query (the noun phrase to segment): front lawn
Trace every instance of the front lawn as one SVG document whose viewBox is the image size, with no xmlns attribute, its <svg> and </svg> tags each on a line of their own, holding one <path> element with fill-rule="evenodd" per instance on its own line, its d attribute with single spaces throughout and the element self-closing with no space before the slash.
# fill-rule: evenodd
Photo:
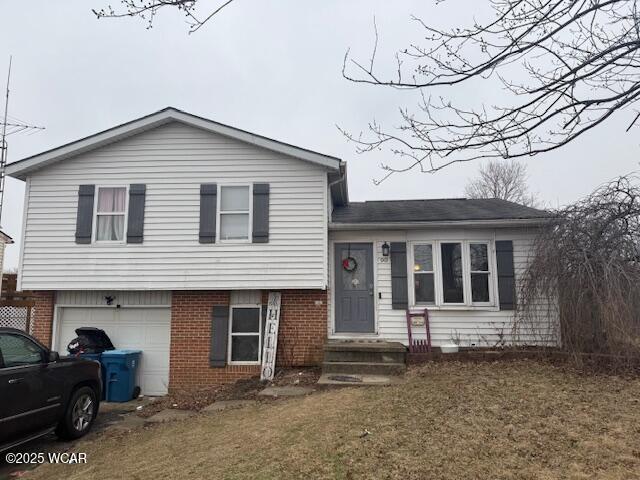
<svg viewBox="0 0 640 480">
<path fill-rule="evenodd" d="M 202 414 L 187 420 L 140 429 L 127 434 L 105 433 L 96 439 L 79 443 L 72 450 L 88 452 L 87 466 L 44 465 L 29 474 L 28 478 L 57 479 L 207 479 L 369 478 L 380 479 L 624 479 L 640 478 L 640 381 L 604 376 L 583 376 L 530 360 L 508 363 L 448 363 L 430 364 L 410 370 L 403 386 L 333 389 L 302 398 L 283 400 L 208 415 Z"/>
</svg>

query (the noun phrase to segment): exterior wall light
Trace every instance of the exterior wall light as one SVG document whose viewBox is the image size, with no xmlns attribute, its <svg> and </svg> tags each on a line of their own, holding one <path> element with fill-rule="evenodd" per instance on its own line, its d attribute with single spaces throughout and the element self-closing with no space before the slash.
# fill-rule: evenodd
<svg viewBox="0 0 640 480">
<path fill-rule="evenodd" d="M 386 240 L 382 246 L 382 253 L 383 257 L 388 257 L 390 253 L 390 247 Z"/>
</svg>

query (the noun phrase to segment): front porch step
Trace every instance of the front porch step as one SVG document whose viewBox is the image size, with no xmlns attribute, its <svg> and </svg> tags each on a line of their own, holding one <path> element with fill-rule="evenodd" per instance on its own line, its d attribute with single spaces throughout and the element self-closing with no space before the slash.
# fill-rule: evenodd
<svg viewBox="0 0 640 480">
<path fill-rule="evenodd" d="M 387 363 L 355 362 L 324 362 L 323 364 L 323 374 L 330 374 L 334 373 L 347 374 L 359 374 L 382 375 L 398 375 L 403 374 L 406 370 L 406 363 Z"/>
<path fill-rule="evenodd" d="M 406 370 L 406 347 L 398 342 L 390 342 L 374 340 L 329 340 L 324 347 L 323 374 L 346 374 L 375 375 L 386 376 L 403 374 Z"/>
<path fill-rule="evenodd" d="M 374 363 L 390 364 L 393 363 L 404 363 L 406 355 L 405 351 L 379 351 L 357 350 L 343 350 L 339 351 L 333 350 L 325 350 L 324 355 L 325 362 L 351 362 Z"/>
<path fill-rule="evenodd" d="M 324 347 L 324 362 L 346 362 L 379 363 L 387 364 L 394 363 L 405 363 L 406 357 L 406 347 L 398 342 L 370 341 L 342 341 L 330 340 Z"/>
</svg>

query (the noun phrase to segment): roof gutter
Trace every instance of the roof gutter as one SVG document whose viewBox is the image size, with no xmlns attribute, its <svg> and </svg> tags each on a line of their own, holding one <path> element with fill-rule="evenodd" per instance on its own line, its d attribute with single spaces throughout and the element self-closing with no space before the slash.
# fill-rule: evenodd
<svg viewBox="0 0 640 480">
<path fill-rule="evenodd" d="M 415 222 L 355 223 L 339 223 L 331 222 L 329 225 L 329 230 L 337 231 L 362 230 L 409 230 L 429 228 L 464 227 L 487 228 L 514 227 L 538 227 L 549 223 L 557 219 L 554 217 L 546 217 L 544 218 L 514 219 L 476 220 L 429 221 Z"/>
</svg>

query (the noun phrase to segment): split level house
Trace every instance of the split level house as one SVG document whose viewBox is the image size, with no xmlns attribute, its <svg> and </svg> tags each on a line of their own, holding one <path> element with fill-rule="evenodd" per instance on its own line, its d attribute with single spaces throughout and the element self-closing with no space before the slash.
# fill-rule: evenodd
<svg viewBox="0 0 640 480">
<path fill-rule="evenodd" d="M 166 109 L 8 165 L 7 174 L 26 183 L 18 288 L 37 293 L 32 333 L 45 344 L 64 353 L 78 326 L 92 326 L 104 329 L 117 347 L 143 349 L 139 381 L 144 394 L 161 395 L 172 389 L 226 382 L 259 374 L 265 306 L 269 292 L 281 292 L 281 305 L 278 364 L 296 366 L 322 364 L 324 344 L 332 340 L 378 340 L 408 344 L 406 309 L 429 309 L 433 346 L 455 341 L 464 346 L 490 346 L 499 341 L 509 342 L 518 281 L 531 252 L 532 238 L 549 216 L 545 212 L 501 200 L 448 199 L 350 202 L 345 161 L 221 124 L 171 108 Z M 415 337 L 424 339 L 425 331 L 416 327 Z"/>
</svg>

